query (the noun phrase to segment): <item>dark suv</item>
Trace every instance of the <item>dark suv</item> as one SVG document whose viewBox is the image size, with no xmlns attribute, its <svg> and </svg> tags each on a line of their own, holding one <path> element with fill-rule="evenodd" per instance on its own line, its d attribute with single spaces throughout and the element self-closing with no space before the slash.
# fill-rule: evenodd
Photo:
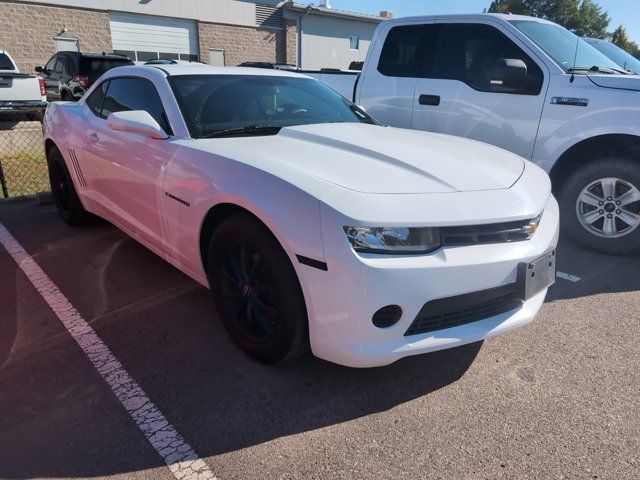
<svg viewBox="0 0 640 480">
<path fill-rule="evenodd" d="M 45 67 L 36 67 L 36 71 L 43 77 L 46 87 L 47 101 L 75 101 L 81 98 L 89 87 L 103 74 L 112 68 L 135 64 L 127 56 L 116 54 L 98 54 L 75 52 L 58 52 L 48 61 Z"/>
</svg>

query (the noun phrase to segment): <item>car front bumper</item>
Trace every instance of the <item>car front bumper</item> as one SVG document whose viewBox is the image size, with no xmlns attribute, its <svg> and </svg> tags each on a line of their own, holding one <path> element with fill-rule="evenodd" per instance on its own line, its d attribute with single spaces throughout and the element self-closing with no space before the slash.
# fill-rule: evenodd
<svg viewBox="0 0 640 480">
<path fill-rule="evenodd" d="M 516 282 L 519 263 L 532 261 L 557 246 L 559 227 L 559 214 L 557 201 L 550 196 L 537 231 L 528 241 L 442 248 L 432 254 L 416 256 L 358 255 L 351 248 L 342 230 L 332 234 L 325 232 L 324 238 L 327 272 L 295 262 L 307 304 L 311 347 L 314 355 L 332 362 L 353 367 L 371 367 L 387 365 L 403 357 L 450 348 L 482 340 L 527 324 L 532 321 L 544 301 L 546 289 L 539 292 L 524 302 L 518 308 L 470 323 L 420 334 L 404 335 L 424 305 L 430 301 L 481 291 Z M 372 315 L 386 305 L 399 305 L 403 311 L 400 320 L 390 328 L 378 328 L 372 324 Z"/>
</svg>

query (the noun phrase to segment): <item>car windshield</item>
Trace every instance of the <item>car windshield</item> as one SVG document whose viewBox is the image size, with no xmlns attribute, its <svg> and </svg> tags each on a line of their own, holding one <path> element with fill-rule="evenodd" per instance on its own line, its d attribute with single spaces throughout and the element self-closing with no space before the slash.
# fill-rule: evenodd
<svg viewBox="0 0 640 480">
<path fill-rule="evenodd" d="M 83 57 L 81 60 L 81 74 L 87 76 L 91 82 L 95 82 L 101 75 L 114 68 L 134 64 L 131 60 L 124 58 L 107 58 Z"/>
<path fill-rule="evenodd" d="M 623 68 L 636 74 L 640 74 L 640 61 L 624 50 L 610 42 L 596 39 L 585 39 L 585 41 L 614 61 Z"/>
<path fill-rule="evenodd" d="M 579 37 L 568 30 L 556 24 L 538 22 L 527 20 L 512 20 L 510 22 L 550 56 L 550 57 L 568 73 L 574 67 L 578 69 L 591 69 L 595 67 L 601 70 L 623 70 L 622 67 L 597 50 Z"/>
<path fill-rule="evenodd" d="M 192 138 L 203 138 L 238 134 L 255 135 L 275 133 L 282 127 L 311 124 L 345 122 L 376 124 L 370 116 L 333 90 L 316 80 L 302 77 L 259 75 L 182 75 L 168 78 Z"/>
</svg>

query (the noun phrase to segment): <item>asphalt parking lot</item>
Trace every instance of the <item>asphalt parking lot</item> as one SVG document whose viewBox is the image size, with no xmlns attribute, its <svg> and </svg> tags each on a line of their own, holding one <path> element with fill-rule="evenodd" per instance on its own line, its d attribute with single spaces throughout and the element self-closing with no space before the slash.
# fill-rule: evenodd
<svg viewBox="0 0 640 480">
<path fill-rule="evenodd" d="M 107 223 L 78 229 L 63 225 L 52 206 L 39 206 L 32 200 L 0 204 L 0 220 L 89 323 L 127 371 L 217 477 L 222 479 L 439 478 L 453 479 L 497 478 L 640 479 L 640 256 L 610 257 L 586 252 L 566 244 L 560 244 L 558 268 L 568 278 L 559 278 L 537 319 L 530 326 L 478 344 L 403 360 L 383 369 L 351 370 L 307 356 L 283 366 L 269 367 L 250 361 L 233 346 L 217 319 L 207 291 Z M 0 479 L 44 478 L 173 478 L 171 473 L 85 355 L 4 248 L 0 248 Z"/>
</svg>

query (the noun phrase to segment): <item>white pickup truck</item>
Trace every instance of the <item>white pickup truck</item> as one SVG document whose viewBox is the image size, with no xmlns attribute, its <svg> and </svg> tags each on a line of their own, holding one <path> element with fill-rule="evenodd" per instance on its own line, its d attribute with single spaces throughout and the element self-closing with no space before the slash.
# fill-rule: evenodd
<svg viewBox="0 0 640 480">
<path fill-rule="evenodd" d="M 316 77 L 366 109 L 374 118 L 388 125 L 455 135 L 486 142 L 514 152 L 544 168 L 550 175 L 561 207 L 563 230 L 575 241 L 588 248 L 613 253 L 622 253 L 640 248 L 640 76 L 626 74 L 621 67 L 575 35 L 557 24 L 531 17 L 499 14 L 477 14 L 404 18 L 382 22 L 375 33 L 360 75 L 320 72 L 307 74 Z"/>
<path fill-rule="evenodd" d="M 8 114 L 12 114 L 10 121 L 17 117 L 14 114 L 24 114 L 28 120 L 41 120 L 44 110 L 47 106 L 45 86 L 44 81 L 39 77 L 34 75 L 19 73 L 17 66 L 11 57 L 7 52 L 0 50 L 0 120 L 4 119 Z"/>
</svg>

